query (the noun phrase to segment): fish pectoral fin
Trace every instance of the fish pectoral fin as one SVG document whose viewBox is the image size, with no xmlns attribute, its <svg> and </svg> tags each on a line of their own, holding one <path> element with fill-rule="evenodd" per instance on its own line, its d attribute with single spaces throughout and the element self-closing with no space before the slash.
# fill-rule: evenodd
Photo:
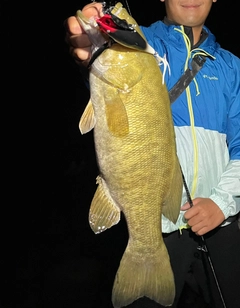
<svg viewBox="0 0 240 308">
<path fill-rule="evenodd" d="M 96 121 L 94 114 L 94 111 L 93 106 L 91 101 L 90 99 L 80 119 L 79 123 L 79 127 L 81 134 L 83 134 L 87 133 L 93 129 L 95 125 Z"/>
<path fill-rule="evenodd" d="M 171 186 L 167 198 L 166 198 L 162 207 L 162 214 L 167 218 L 175 224 L 177 220 L 180 212 L 181 203 L 183 188 L 183 182 L 182 175 L 180 167 L 178 160 L 176 160 L 175 167 L 175 172 L 173 173 L 173 177 Z"/>
<path fill-rule="evenodd" d="M 109 194 L 107 189 L 106 184 L 102 178 L 99 175 L 97 178 L 98 187 L 93 198 L 90 208 L 89 215 L 89 223 L 91 228 L 95 234 L 100 233 L 111 227 L 119 222 L 120 218 L 120 210 L 118 206 L 114 202 Z"/>
<path fill-rule="evenodd" d="M 105 100 L 105 110 L 107 122 L 109 130 L 114 136 L 119 137 L 123 137 L 128 135 L 129 131 L 129 126 L 128 117 L 125 106 L 118 92 L 118 90 L 114 89 L 111 90 L 113 91 L 109 91 L 108 96 Z"/>
<path fill-rule="evenodd" d="M 175 295 L 175 285 L 174 276 L 171 267 L 168 252 L 163 242 L 154 253 L 137 253 L 132 249 L 127 248 L 121 260 L 119 268 L 115 277 L 112 294 L 112 303 L 115 308 L 123 307 L 127 306 L 139 298 L 145 296 L 164 306 L 169 306 L 173 303 Z"/>
</svg>

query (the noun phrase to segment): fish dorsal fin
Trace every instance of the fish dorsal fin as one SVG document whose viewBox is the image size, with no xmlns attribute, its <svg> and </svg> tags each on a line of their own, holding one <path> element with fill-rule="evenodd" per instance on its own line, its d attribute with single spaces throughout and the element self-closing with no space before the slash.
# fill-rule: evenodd
<svg viewBox="0 0 240 308">
<path fill-rule="evenodd" d="M 93 106 L 91 101 L 90 99 L 80 119 L 79 126 L 79 127 L 81 134 L 83 134 L 87 133 L 93 129 L 95 125 L 96 121 L 94 114 L 94 111 Z"/>
<path fill-rule="evenodd" d="M 97 178 L 98 187 L 93 198 L 90 208 L 89 215 L 89 223 L 91 228 L 95 234 L 100 233 L 110 228 L 118 223 L 120 219 L 120 210 L 118 206 L 114 202 L 111 197 L 109 193 L 106 185 L 103 179 L 99 175 Z"/>
</svg>

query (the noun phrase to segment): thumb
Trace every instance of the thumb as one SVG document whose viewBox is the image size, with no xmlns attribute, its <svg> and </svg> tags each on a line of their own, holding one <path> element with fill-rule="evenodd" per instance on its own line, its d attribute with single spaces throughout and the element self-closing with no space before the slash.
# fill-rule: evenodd
<svg viewBox="0 0 240 308">
<path fill-rule="evenodd" d="M 190 209 L 191 206 L 190 206 L 189 202 L 186 202 L 181 208 L 182 212 L 183 211 Z"/>
</svg>

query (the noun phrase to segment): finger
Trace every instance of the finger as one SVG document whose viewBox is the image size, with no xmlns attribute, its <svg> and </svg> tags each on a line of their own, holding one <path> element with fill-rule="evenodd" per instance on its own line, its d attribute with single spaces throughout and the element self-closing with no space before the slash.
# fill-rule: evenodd
<svg viewBox="0 0 240 308">
<path fill-rule="evenodd" d="M 72 16 L 70 17 L 64 21 L 64 25 L 66 32 L 70 35 L 78 35 L 83 33 L 84 31 L 82 27 L 80 25 L 75 16 Z"/>
<path fill-rule="evenodd" d="M 80 61 L 84 61 L 84 65 L 87 65 L 88 60 L 90 60 L 91 54 L 91 49 L 89 48 L 75 48 L 71 47 L 70 49 L 70 53 L 71 55 L 75 60 L 79 62 Z"/>
<path fill-rule="evenodd" d="M 85 32 L 83 28 L 80 25 L 75 16 L 70 16 L 69 18 L 64 21 L 64 26 L 67 32 L 71 35 L 77 35 L 81 34 Z M 82 10 L 83 13 L 86 17 L 91 18 L 89 17 L 98 18 L 102 16 L 103 16 L 102 8 L 102 4 L 100 3 L 93 2 L 85 6 Z"/>
<path fill-rule="evenodd" d="M 197 231 L 195 232 L 194 230 L 193 233 L 194 231 L 196 235 L 200 236 L 204 235 L 210 231 L 210 229 L 206 227 L 203 227 L 201 228 Z"/>
<path fill-rule="evenodd" d="M 197 223 L 192 222 L 194 221 L 190 222 L 192 221 L 188 221 L 188 224 L 191 228 L 193 232 L 199 235 L 200 235 L 201 231 L 202 230 L 206 228 L 207 228 L 205 223 L 202 221 L 201 221 Z"/>
<path fill-rule="evenodd" d="M 194 210 L 193 212 L 192 208 L 188 210 L 187 210 L 184 215 L 184 218 L 188 221 L 194 217 L 196 216 L 197 217 L 198 216 L 198 212 L 197 212 Z"/>
<path fill-rule="evenodd" d="M 188 219 L 187 220 L 188 225 L 192 227 L 196 227 L 197 225 L 197 229 L 198 228 L 202 226 L 207 224 L 206 223 L 205 224 L 203 219 L 199 219 L 201 218 L 197 215 L 195 215 Z"/>
<path fill-rule="evenodd" d="M 91 17 L 98 18 L 103 16 L 102 8 L 102 4 L 100 3 L 95 2 L 91 3 L 83 7 L 82 12 L 85 16 L 89 18 Z"/>
<path fill-rule="evenodd" d="M 84 34 L 80 35 L 76 35 L 66 36 L 66 42 L 71 46 L 75 48 L 86 48 L 91 46 L 92 44 L 89 39 L 88 35 L 87 34 Z"/>
<path fill-rule="evenodd" d="M 188 202 L 184 204 L 181 208 L 182 212 L 183 211 L 190 209 L 190 207 L 191 207 L 189 203 Z"/>
</svg>

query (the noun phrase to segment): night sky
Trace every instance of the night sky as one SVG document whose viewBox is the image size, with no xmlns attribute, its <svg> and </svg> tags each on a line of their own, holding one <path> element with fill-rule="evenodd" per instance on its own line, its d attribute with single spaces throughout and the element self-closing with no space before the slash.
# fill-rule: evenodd
<svg viewBox="0 0 240 308">
<path fill-rule="evenodd" d="M 111 308 L 110 295 L 113 278 L 127 240 L 127 232 L 124 219 L 116 226 L 99 235 L 94 234 L 88 225 L 88 212 L 91 200 L 96 188 L 95 179 L 98 173 L 95 157 L 92 133 L 81 135 L 78 126 L 79 119 L 87 103 L 89 95 L 76 66 L 68 52 L 68 47 L 64 41 L 63 21 L 89 1 L 23 1 L 16 2 L 3 0 L 0 7 L 2 29 L 1 33 L 2 65 L 2 100 L 9 116 L 4 120 L 6 145 L 4 149 L 10 159 L 7 165 L 6 190 L 8 194 L 6 224 L 4 239 L 8 243 L 1 259 L 1 264 L 6 272 L 5 285 L 8 289 L 1 297 L 0 307 L 33 308 L 76 308 Z M 233 0 L 223 1 L 219 0 L 213 6 L 212 12 L 207 21 L 207 25 L 216 36 L 219 43 L 225 48 L 240 56 L 239 32 L 239 20 L 235 17 L 237 9 Z M 148 0 L 144 6 L 137 0 L 129 0 L 132 15 L 142 25 L 147 25 L 164 17 L 164 5 L 158 0 Z M 16 274 L 11 275 L 12 269 L 8 256 L 17 262 Z M 10 290 L 17 278 L 17 292 L 14 296 Z M 87 282 L 87 277 L 93 276 L 95 280 Z M 13 231 L 10 237 L 9 230 Z"/>
</svg>

